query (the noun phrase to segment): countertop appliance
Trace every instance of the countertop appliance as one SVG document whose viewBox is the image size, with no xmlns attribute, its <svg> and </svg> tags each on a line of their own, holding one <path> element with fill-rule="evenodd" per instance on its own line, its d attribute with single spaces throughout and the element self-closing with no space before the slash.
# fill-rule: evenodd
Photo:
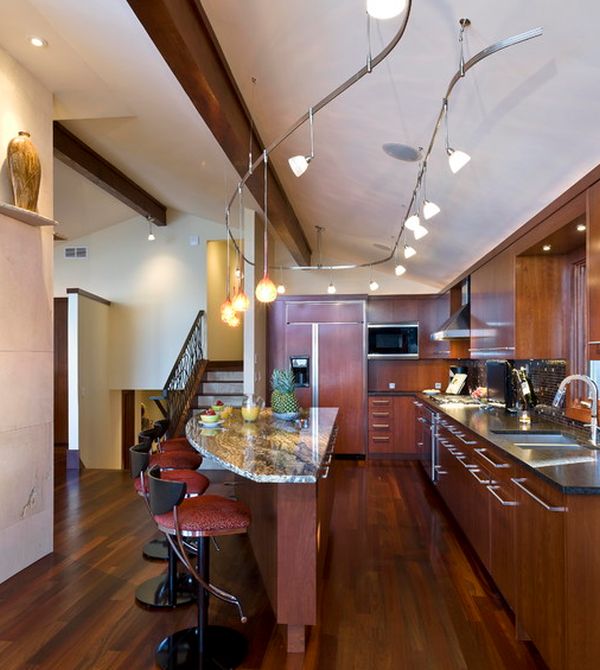
<svg viewBox="0 0 600 670">
<path fill-rule="evenodd" d="M 469 368 L 465 365 L 449 365 L 449 383 L 452 381 L 456 374 L 462 374 L 466 375 L 466 383 L 462 385 L 461 389 L 456 393 L 462 395 L 469 395 Z"/>
<path fill-rule="evenodd" d="M 419 327 L 417 323 L 404 323 L 400 324 L 368 324 L 368 358 L 373 359 L 383 358 L 400 359 L 417 359 L 419 354 Z"/>
<path fill-rule="evenodd" d="M 511 409 L 514 405 L 514 396 L 512 382 L 512 363 L 507 360 L 488 360 L 486 363 L 486 370 L 488 402 L 504 404 L 507 409 Z"/>
</svg>

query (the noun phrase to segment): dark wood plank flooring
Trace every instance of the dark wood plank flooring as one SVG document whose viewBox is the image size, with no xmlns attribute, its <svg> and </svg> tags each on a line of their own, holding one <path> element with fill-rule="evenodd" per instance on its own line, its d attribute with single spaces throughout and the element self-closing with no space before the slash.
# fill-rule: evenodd
<svg viewBox="0 0 600 670">
<path fill-rule="evenodd" d="M 322 624 L 310 632 L 306 655 L 286 655 L 282 633 L 275 626 L 246 538 L 224 538 L 221 554 L 212 554 L 213 582 L 242 596 L 250 622 L 245 627 L 236 622 L 234 609 L 220 602 L 211 602 L 211 620 L 243 630 L 252 642 L 244 670 L 380 670 L 415 669 L 523 670 L 545 667 L 531 645 L 516 641 L 510 615 L 415 464 L 408 462 L 364 463 L 336 462 L 336 498 L 323 603 Z M 143 561 L 140 546 L 153 535 L 152 523 L 125 472 L 90 470 L 56 477 L 55 552 L 0 586 L 0 667 L 9 670 L 41 669 L 152 670 L 154 646 L 168 633 L 194 624 L 194 606 L 167 612 L 149 611 L 134 605 L 133 592 L 140 582 L 163 571 L 163 564 Z"/>
</svg>

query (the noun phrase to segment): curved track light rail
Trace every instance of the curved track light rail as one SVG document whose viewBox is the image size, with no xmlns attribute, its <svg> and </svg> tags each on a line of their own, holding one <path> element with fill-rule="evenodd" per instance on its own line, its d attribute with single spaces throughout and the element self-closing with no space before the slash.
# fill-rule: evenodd
<svg viewBox="0 0 600 670">
<path fill-rule="evenodd" d="M 464 77 L 467 71 L 486 58 L 502 50 L 543 35 L 543 27 L 537 27 L 499 41 L 483 49 L 461 65 L 450 81 L 441 105 L 431 138 L 423 157 L 416 181 L 405 216 L 395 242 L 388 255 L 377 260 L 352 264 L 330 265 L 283 266 L 286 270 L 346 270 L 370 267 L 388 262 L 394 258 L 405 228 L 405 223 L 415 202 L 420 185 L 442 121 L 449 97 L 460 79 Z M 391 41 L 375 58 L 368 58 L 366 65 L 311 108 L 313 116 L 364 76 L 385 59 L 404 35 L 412 7 L 412 0 L 408 0 L 408 4 L 403 22 Z M 279 137 L 266 148 L 252 165 L 238 184 L 226 208 L 226 216 L 228 217 L 230 209 L 237 195 L 253 172 L 264 160 L 265 155 L 269 154 L 309 119 L 310 110 L 303 115 Z M 255 265 L 241 251 L 230 230 L 229 235 L 240 256 L 250 265 Z"/>
</svg>

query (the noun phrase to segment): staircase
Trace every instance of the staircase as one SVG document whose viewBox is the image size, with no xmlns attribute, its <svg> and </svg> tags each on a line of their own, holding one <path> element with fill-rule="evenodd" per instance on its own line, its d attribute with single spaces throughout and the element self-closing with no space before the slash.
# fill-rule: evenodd
<svg viewBox="0 0 600 670">
<path fill-rule="evenodd" d="M 243 400 L 243 367 L 241 362 L 214 361 L 209 363 L 205 374 L 202 380 L 192 413 L 196 414 L 203 408 L 209 407 L 220 400 L 226 405 L 240 407 Z"/>
</svg>

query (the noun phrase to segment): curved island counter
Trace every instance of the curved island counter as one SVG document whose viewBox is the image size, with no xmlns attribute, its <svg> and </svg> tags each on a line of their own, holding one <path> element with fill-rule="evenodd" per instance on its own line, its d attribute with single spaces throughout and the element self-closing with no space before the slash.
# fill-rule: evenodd
<svg viewBox="0 0 600 670">
<path fill-rule="evenodd" d="M 252 509 L 252 523 L 249 530 L 249 536 L 261 575 L 278 623 L 287 625 L 287 647 L 289 652 L 302 652 L 305 646 L 305 625 L 316 625 L 320 592 L 334 491 L 332 479 L 329 475 L 335 445 L 337 408 L 311 408 L 304 413 L 302 422 L 281 421 L 274 418 L 270 410 L 262 411 L 257 423 L 244 423 L 238 409 L 218 428 L 205 428 L 197 418 L 190 419 L 186 427 L 186 435 L 191 444 L 203 455 L 214 460 L 236 475 L 236 495 Z"/>
</svg>

